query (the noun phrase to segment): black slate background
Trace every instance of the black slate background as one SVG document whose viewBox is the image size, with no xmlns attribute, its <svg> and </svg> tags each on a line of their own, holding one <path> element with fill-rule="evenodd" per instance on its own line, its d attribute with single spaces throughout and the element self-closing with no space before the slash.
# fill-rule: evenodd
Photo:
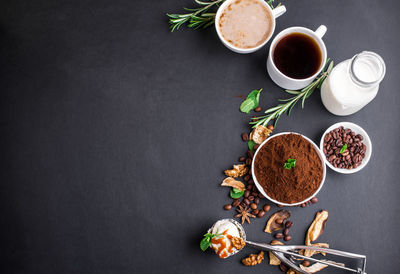
<svg viewBox="0 0 400 274">
<path fill-rule="evenodd" d="M 0 4 L 0 104 L 1 151 L 0 184 L 0 273 L 280 273 L 278 268 L 265 265 L 249 268 L 242 266 L 240 261 L 251 249 L 225 260 L 220 260 L 209 251 L 204 253 L 198 247 L 202 234 L 215 220 L 232 216 L 233 212 L 222 211 L 222 206 L 229 201 L 227 189 L 219 187 L 223 170 L 228 168 L 247 150 L 239 135 L 247 128 L 248 117 L 237 110 L 241 100 L 235 97 L 262 86 L 261 105 L 266 108 L 274 105 L 285 93 L 267 77 L 265 66 L 268 47 L 249 55 L 235 54 L 221 45 L 213 28 L 202 31 L 182 30 L 170 34 L 165 12 L 181 12 L 183 6 L 191 7 L 192 0 L 156 1 L 115 0 L 45 1 L 2 0 Z M 276 32 L 295 24 L 315 29 L 321 24 L 327 25 L 326 42 L 329 56 L 338 63 L 363 50 L 376 51 L 386 60 L 387 73 L 376 99 L 356 114 L 346 117 L 333 116 L 325 110 L 317 93 L 307 100 L 304 111 L 297 106 L 290 117 L 282 117 L 275 132 L 290 131 L 300 132 L 318 142 L 324 130 L 336 121 L 356 122 L 369 133 L 373 143 L 373 155 L 367 167 L 359 173 L 345 176 L 328 171 L 325 185 L 319 196 L 320 202 L 306 209 L 293 208 L 293 243 L 303 243 L 305 232 L 316 211 L 326 208 L 330 213 L 328 226 L 320 241 L 330 243 L 333 248 L 366 254 L 368 258 L 367 273 L 397 273 L 400 254 L 398 235 L 400 222 L 398 218 L 400 189 L 398 179 L 400 96 L 398 88 L 400 7 L 399 1 L 355 0 L 351 1 L 289 0 L 283 2 L 289 11 L 278 20 Z M 249 239 L 270 242 L 271 237 L 263 232 L 266 218 L 245 226 Z M 346 273 L 328 268 L 324 273 Z"/>
</svg>

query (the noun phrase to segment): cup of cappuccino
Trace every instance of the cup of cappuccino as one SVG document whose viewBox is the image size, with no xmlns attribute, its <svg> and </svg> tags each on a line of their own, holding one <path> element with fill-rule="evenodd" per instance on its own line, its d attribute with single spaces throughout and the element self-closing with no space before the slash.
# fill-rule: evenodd
<svg viewBox="0 0 400 274">
<path fill-rule="evenodd" d="M 215 19 L 215 25 L 218 36 L 224 45 L 231 50 L 235 52 L 244 54 L 254 52 L 263 47 L 270 39 L 275 29 L 276 21 L 275 23 L 276 18 L 285 13 L 287 9 L 282 5 L 273 9 L 263 0 L 226 0 L 217 11 Z"/>
</svg>

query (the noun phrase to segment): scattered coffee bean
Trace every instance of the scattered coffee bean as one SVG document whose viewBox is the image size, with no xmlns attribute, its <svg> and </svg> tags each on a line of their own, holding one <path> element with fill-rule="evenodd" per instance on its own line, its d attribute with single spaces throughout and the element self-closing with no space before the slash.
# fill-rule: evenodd
<svg viewBox="0 0 400 274">
<path fill-rule="evenodd" d="M 305 259 L 302 263 L 303 266 L 307 267 L 311 265 L 310 261 L 306 260 Z"/>
<path fill-rule="evenodd" d="M 252 162 L 253 161 L 249 158 L 247 158 L 245 162 L 246 165 L 250 166 Z"/>
<path fill-rule="evenodd" d="M 242 135 L 241 136 L 243 141 L 245 142 L 249 141 L 249 135 L 246 133 L 242 133 Z"/>
<path fill-rule="evenodd" d="M 246 158 L 242 156 L 242 157 L 239 158 L 239 162 L 245 162 Z"/>
<path fill-rule="evenodd" d="M 225 205 L 224 206 L 224 210 L 229 210 L 233 207 L 232 206 L 231 204 L 227 204 Z"/>
<path fill-rule="evenodd" d="M 259 212 L 259 210 L 257 209 L 253 210 L 252 213 L 253 215 L 257 215 Z"/>
<path fill-rule="evenodd" d="M 254 195 L 253 197 L 252 195 L 247 198 L 251 201 L 255 200 L 254 199 Z"/>
<path fill-rule="evenodd" d="M 258 149 L 259 145 L 257 144 L 255 145 L 254 145 L 253 149 L 256 151 Z"/>
<path fill-rule="evenodd" d="M 284 205 L 278 204 L 276 205 L 280 208 L 284 207 L 282 206 Z"/>
<path fill-rule="evenodd" d="M 234 199 L 233 203 L 232 204 L 233 207 L 237 207 L 240 203 L 240 200 L 238 199 Z"/>
<path fill-rule="evenodd" d="M 254 155 L 254 152 L 249 150 L 247 153 L 248 157 L 251 159 L 253 159 Z"/>
<path fill-rule="evenodd" d="M 284 237 L 285 242 L 286 241 L 290 241 L 292 237 L 289 235 L 288 235 Z"/>
<path fill-rule="evenodd" d="M 264 205 L 263 209 L 266 213 L 267 212 L 270 210 L 271 206 L 269 204 L 265 204 L 267 205 Z"/>
<path fill-rule="evenodd" d="M 257 116 L 252 116 L 252 121 L 256 122 L 257 120 L 258 122 Z"/>
<path fill-rule="evenodd" d="M 314 204 L 318 202 L 318 198 L 317 197 L 313 197 L 311 200 L 311 204 L 312 203 Z"/>
<path fill-rule="evenodd" d="M 253 210 L 257 209 L 257 204 L 253 203 L 251 203 L 250 206 Z"/>
<path fill-rule="evenodd" d="M 247 206 L 251 204 L 249 203 L 251 203 L 249 199 L 245 198 L 243 201 Z"/>
<path fill-rule="evenodd" d="M 246 189 L 250 191 L 251 189 L 252 191 L 253 185 L 252 184 L 248 184 L 246 187 Z M 249 191 L 249 193 L 250 193 L 250 192 Z"/>
<path fill-rule="evenodd" d="M 287 228 L 285 228 L 283 232 L 283 235 L 288 236 L 289 234 L 289 229 Z"/>
<path fill-rule="evenodd" d="M 279 266 L 279 267 L 281 271 L 286 273 L 288 270 L 288 269 L 282 262 Z"/>
<path fill-rule="evenodd" d="M 292 227 L 293 223 L 293 222 L 289 220 L 289 222 L 288 220 L 285 224 L 285 227 L 288 228 L 288 229 Z"/>
<path fill-rule="evenodd" d="M 263 109 L 259 106 L 255 108 L 254 110 L 255 112 L 259 112 Z"/>
<path fill-rule="evenodd" d="M 244 181 L 248 182 L 250 179 L 251 178 L 250 175 L 245 175 L 243 179 L 244 179 Z"/>
<path fill-rule="evenodd" d="M 246 198 L 249 197 L 250 193 L 250 190 L 247 190 L 245 191 L 243 196 Z"/>
<path fill-rule="evenodd" d="M 254 199 L 254 203 L 258 205 L 260 200 L 261 199 L 257 197 Z"/>
<path fill-rule="evenodd" d="M 264 210 L 260 210 L 258 214 L 257 215 L 258 218 L 260 218 L 264 216 L 265 215 L 265 211 Z"/>
<path fill-rule="evenodd" d="M 270 130 L 273 130 L 274 128 L 274 126 L 273 125 L 269 125 L 266 127 Z"/>
<path fill-rule="evenodd" d="M 281 233 L 277 233 L 273 236 L 277 239 L 282 239 L 283 238 L 283 234 Z"/>
<path fill-rule="evenodd" d="M 306 207 L 306 205 L 307 204 L 303 203 L 300 205 L 302 208 Z"/>
</svg>

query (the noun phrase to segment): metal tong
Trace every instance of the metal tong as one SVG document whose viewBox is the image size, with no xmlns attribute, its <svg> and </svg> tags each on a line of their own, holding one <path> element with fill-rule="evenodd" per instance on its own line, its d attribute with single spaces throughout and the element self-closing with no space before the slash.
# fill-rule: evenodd
<svg viewBox="0 0 400 274">
<path fill-rule="evenodd" d="M 355 273 L 362 274 L 366 274 L 365 270 L 366 268 L 366 256 L 337 250 L 327 248 L 323 248 L 311 246 L 297 245 L 289 245 L 285 246 L 265 244 L 261 243 L 257 243 L 250 241 L 246 241 L 246 244 L 261 250 L 270 251 L 283 263 L 289 267 L 301 273 L 306 274 L 310 274 L 310 273 L 300 268 L 294 258 L 300 258 L 338 268 L 349 271 Z M 362 267 L 357 269 L 349 268 L 341 264 L 337 264 L 333 262 L 321 260 L 316 259 L 298 254 L 297 252 L 303 249 L 307 249 L 326 253 L 349 258 L 358 259 L 362 260 Z M 284 255 L 289 255 L 290 257 L 289 259 Z"/>
</svg>

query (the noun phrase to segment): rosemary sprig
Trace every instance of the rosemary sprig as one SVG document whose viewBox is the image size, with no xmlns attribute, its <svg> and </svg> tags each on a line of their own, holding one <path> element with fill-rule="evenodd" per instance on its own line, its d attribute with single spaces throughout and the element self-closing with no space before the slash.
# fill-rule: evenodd
<svg viewBox="0 0 400 274">
<path fill-rule="evenodd" d="M 286 112 L 288 116 L 296 104 L 300 99 L 302 108 L 304 108 L 305 100 L 310 97 L 314 90 L 320 88 L 323 82 L 332 70 L 333 66 L 333 62 L 328 58 L 324 69 L 318 77 L 311 83 L 307 86 L 301 90 L 297 91 L 293 90 L 285 90 L 286 92 L 295 96 L 291 97 L 287 99 L 279 99 L 279 101 L 287 103 L 278 104 L 277 106 L 267 109 L 265 112 L 266 115 L 253 118 L 253 120 L 249 123 L 255 127 L 261 125 L 266 126 L 271 120 L 275 119 L 274 124 L 276 127 L 277 122 L 282 114 Z"/>
<path fill-rule="evenodd" d="M 196 29 L 201 27 L 205 28 L 213 24 L 215 20 L 215 13 L 206 13 L 210 8 L 219 4 L 226 0 L 217 0 L 209 2 L 205 2 L 198 0 L 194 0 L 200 7 L 195 8 L 191 9 L 187 8 L 183 8 L 191 13 L 183 14 L 166 14 L 170 18 L 169 20 L 171 32 L 178 30 L 180 26 L 186 23 L 188 24 L 188 27 Z"/>
<path fill-rule="evenodd" d="M 219 6 L 219 5 L 226 0 L 216 0 L 208 2 L 198 0 L 194 0 L 200 7 L 189 9 L 191 8 L 183 8 L 190 13 L 180 14 L 166 14 L 170 18 L 169 20 L 171 32 L 178 30 L 180 26 L 186 24 L 190 28 L 196 29 L 201 28 L 206 28 L 214 24 L 216 12 L 208 12 L 209 9 L 215 6 Z M 274 0 L 265 0 L 273 9 L 273 4 Z M 281 5 L 279 3 L 277 6 Z"/>
</svg>

